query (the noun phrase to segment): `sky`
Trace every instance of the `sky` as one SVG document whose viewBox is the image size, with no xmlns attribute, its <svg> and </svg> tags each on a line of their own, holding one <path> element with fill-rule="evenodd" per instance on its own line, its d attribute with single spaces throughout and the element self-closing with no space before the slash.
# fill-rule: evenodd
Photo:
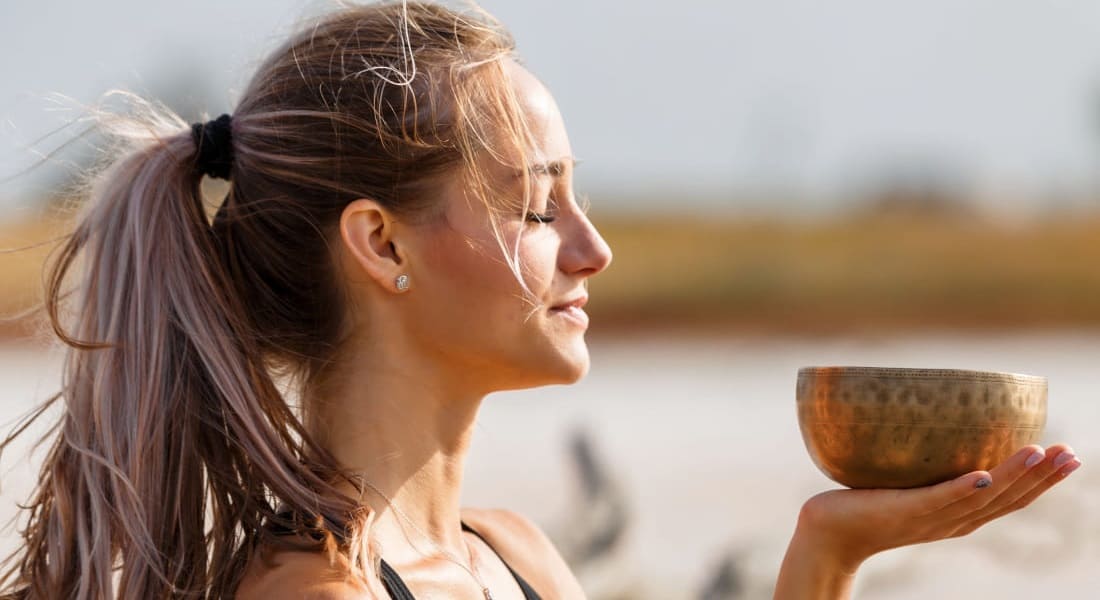
<svg viewBox="0 0 1100 600">
<path fill-rule="evenodd" d="M 511 28 L 527 66 L 548 84 L 561 106 L 577 156 L 583 160 L 577 187 L 616 208 L 752 205 L 783 199 L 786 210 L 828 210 L 883 182 L 926 177 L 1005 204 L 1042 204 L 1100 189 L 1100 2 L 1089 0 L 923 0 L 919 2 L 887 0 L 679 0 L 662 4 L 626 0 L 484 0 L 481 4 Z M 147 92 L 193 85 L 211 116 L 229 110 L 255 64 L 305 16 L 329 4 L 296 0 L 189 1 L 109 0 L 94 2 L 9 1 L 0 6 L 0 180 L 34 162 L 33 149 L 48 150 L 61 136 L 34 147 L 31 142 L 77 116 L 49 100 L 54 93 L 91 103 L 106 89 L 121 87 Z M 46 190 L 50 180 L 25 176 L 2 182 L 0 202 L 17 203 Z"/>
</svg>

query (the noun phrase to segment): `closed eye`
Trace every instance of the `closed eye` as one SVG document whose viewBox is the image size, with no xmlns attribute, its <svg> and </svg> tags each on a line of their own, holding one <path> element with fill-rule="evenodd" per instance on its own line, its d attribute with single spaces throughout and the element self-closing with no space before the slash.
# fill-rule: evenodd
<svg viewBox="0 0 1100 600">
<path fill-rule="evenodd" d="M 543 224 L 553 222 L 556 218 L 556 217 L 549 215 L 542 214 L 534 212 L 528 212 L 525 218 L 526 221 L 530 222 Z"/>
<path fill-rule="evenodd" d="M 544 213 L 528 210 L 525 216 L 525 221 L 533 223 L 546 224 L 555 221 L 557 217 L 555 215 L 558 209 L 558 205 L 552 190 L 543 204 L 548 212 Z"/>
</svg>

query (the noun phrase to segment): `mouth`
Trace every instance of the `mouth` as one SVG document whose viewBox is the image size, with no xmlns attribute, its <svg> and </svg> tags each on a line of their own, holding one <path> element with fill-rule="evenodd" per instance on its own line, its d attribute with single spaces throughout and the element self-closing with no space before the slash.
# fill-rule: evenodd
<svg viewBox="0 0 1100 600">
<path fill-rule="evenodd" d="M 582 308 L 587 302 L 588 298 L 586 294 L 570 301 L 550 307 L 549 312 L 551 315 L 558 316 L 568 319 L 581 326 L 587 328 L 589 321 L 588 316 Z"/>
</svg>

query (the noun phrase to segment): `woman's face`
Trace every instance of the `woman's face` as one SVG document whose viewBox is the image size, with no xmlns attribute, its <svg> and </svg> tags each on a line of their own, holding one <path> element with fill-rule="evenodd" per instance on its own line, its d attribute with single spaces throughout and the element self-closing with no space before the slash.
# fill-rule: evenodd
<svg viewBox="0 0 1100 600">
<path fill-rule="evenodd" d="M 497 218 L 506 250 L 502 250 L 492 227 L 489 210 L 476 198 L 468 196 L 461 177 L 449 183 L 444 190 L 445 218 L 424 227 L 422 264 L 410 264 L 411 292 L 402 299 L 416 302 L 417 323 L 412 323 L 420 342 L 452 364 L 457 363 L 471 384 L 489 390 L 522 388 L 577 380 L 588 371 L 589 358 L 584 336 L 589 321 L 582 308 L 587 299 L 587 279 L 605 269 L 611 261 L 611 251 L 585 214 L 573 192 L 573 155 L 563 122 L 554 100 L 542 84 L 520 65 L 510 62 L 505 66 L 530 126 L 535 145 L 528 168 L 532 193 L 528 214 L 510 208 Z M 486 157 L 485 168 L 511 196 L 504 203 L 521 205 L 525 189 L 521 170 Z M 525 294 L 503 255 L 518 245 L 518 264 L 531 295 Z"/>
</svg>

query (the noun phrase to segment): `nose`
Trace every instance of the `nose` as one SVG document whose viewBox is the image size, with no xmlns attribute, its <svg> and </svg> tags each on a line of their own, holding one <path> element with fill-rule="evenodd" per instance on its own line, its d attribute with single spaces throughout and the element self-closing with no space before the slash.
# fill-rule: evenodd
<svg viewBox="0 0 1100 600">
<path fill-rule="evenodd" d="M 610 247 L 602 237 L 586 214 L 577 212 L 576 219 L 570 219 L 574 224 L 567 232 L 559 257 L 560 268 L 565 272 L 589 277 L 604 270 L 610 265 L 613 256 Z"/>
</svg>

